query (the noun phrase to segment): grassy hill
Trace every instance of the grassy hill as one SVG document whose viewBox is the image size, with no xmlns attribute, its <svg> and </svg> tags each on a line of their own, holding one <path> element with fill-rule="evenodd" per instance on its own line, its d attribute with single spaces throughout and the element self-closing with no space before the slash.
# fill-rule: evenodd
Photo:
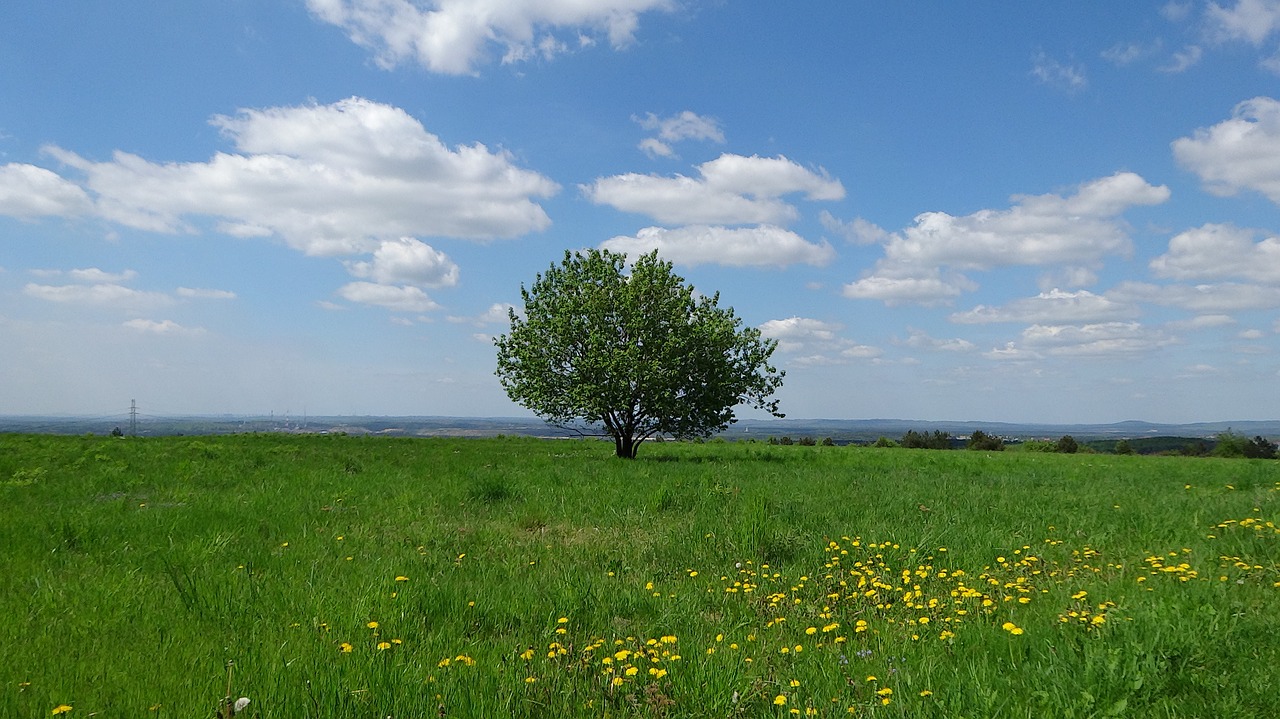
<svg viewBox="0 0 1280 719">
<path fill-rule="evenodd" d="M 726 443 L 647 445 L 636 462 L 615 460 L 605 443 L 511 438 L 480 440 L 268 435 L 130 439 L 0 434 L 0 535 L 6 579 L 0 583 L 0 716 L 37 719 L 71 706 L 69 716 L 208 717 L 225 696 L 250 698 L 242 717 L 878 716 L 887 717 L 1280 716 L 1280 532 L 1280 462 L 1168 457 L 961 452 Z"/>
</svg>

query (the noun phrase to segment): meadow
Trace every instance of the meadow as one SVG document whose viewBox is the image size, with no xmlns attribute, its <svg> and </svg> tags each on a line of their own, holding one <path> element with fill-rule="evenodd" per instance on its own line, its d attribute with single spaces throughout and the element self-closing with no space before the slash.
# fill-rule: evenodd
<svg viewBox="0 0 1280 719">
<path fill-rule="evenodd" d="M 789 446 L 748 443 L 646 444 L 635 461 L 616 460 L 607 442 L 508 438 L 469 440 L 265 435 L 147 438 L 0 435 L 0 717 L 212 717 L 226 696 L 251 699 L 239 716 L 268 718 L 585 717 L 1280 717 L 1280 461 Z"/>
</svg>

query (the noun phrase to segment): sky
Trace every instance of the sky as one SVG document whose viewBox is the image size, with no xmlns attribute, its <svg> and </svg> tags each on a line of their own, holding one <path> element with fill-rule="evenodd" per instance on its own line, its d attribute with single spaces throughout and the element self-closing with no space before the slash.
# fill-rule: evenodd
<svg viewBox="0 0 1280 719">
<path fill-rule="evenodd" d="M 779 343 L 773 360 L 786 374 L 780 408 L 791 418 L 885 418 L 1030 422 L 1275 420 L 1280 353 L 1280 0 L 1010 3 L 676 0 L 227 0 L 209 4 L 118 0 L 0 4 L 0 414 L 121 415 L 133 400 L 143 415 L 216 414 L 526 416 L 494 377 L 494 345 L 521 290 L 568 251 L 600 246 L 633 255 L 656 249 L 691 284 Z"/>
</svg>

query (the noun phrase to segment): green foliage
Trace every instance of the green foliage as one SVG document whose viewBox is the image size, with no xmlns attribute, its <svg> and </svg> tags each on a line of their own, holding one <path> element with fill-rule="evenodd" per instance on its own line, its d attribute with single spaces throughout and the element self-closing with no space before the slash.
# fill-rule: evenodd
<svg viewBox="0 0 1280 719">
<path fill-rule="evenodd" d="M 879 448 L 896 448 L 900 446 L 898 442 L 883 436 L 880 436 L 872 446 Z"/>
<path fill-rule="evenodd" d="M 988 434 L 981 430 L 975 430 L 970 437 L 966 445 L 968 449 L 982 451 L 1004 451 L 1004 441 L 1000 437 Z"/>
<path fill-rule="evenodd" d="M 1117 441 L 1114 447 L 1114 453 L 1118 455 L 1130 455 L 1136 453 L 1128 439 L 1122 439 Z"/>
<path fill-rule="evenodd" d="M 912 449 L 951 449 L 953 445 L 952 436 L 948 433 L 936 430 L 931 434 L 918 432 L 910 429 L 903 437 L 899 443 L 901 447 Z"/>
<path fill-rule="evenodd" d="M 1216 436 L 1212 456 L 1228 458 L 1273 459 L 1277 457 L 1277 445 L 1261 436 L 1256 436 L 1251 440 L 1228 430 Z"/>
<path fill-rule="evenodd" d="M 1064 435 L 1056 442 L 1056 452 L 1066 454 L 1073 454 L 1078 452 L 1080 448 L 1079 443 L 1070 435 Z"/>
<path fill-rule="evenodd" d="M 785 373 L 768 364 L 777 342 L 763 338 L 757 328 L 743 327 L 731 308 L 718 308 L 719 295 L 701 296 L 653 252 L 640 257 L 626 274 L 625 255 L 594 249 L 581 253 L 566 253 L 563 261 L 537 276 L 531 288 L 521 288 L 524 312 L 509 311 L 510 331 L 496 339 L 497 375 L 510 398 L 547 420 L 565 426 L 581 422 L 614 439 L 616 456 L 634 458 L 639 443 L 659 435 L 681 438 L 706 437 L 735 422 L 734 407 L 744 403 L 781 417 L 774 395 Z"/>
</svg>

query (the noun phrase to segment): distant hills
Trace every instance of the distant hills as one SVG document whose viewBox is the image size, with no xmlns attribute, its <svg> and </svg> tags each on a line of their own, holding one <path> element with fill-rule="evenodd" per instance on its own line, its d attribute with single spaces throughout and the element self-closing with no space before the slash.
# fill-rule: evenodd
<svg viewBox="0 0 1280 719">
<path fill-rule="evenodd" d="M 574 437 L 578 434 L 531 418 L 336 416 L 292 417 L 219 415 L 207 416 L 138 417 L 133 425 L 129 417 L 21 416 L 0 416 L 0 433 L 88 434 L 135 433 L 140 436 L 199 435 L 263 432 L 304 433 L 338 433 L 395 436 L 417 436 L 485 437 L 508 435 L 547 437 Z M 964 437 L 978 430 L 1012 440 L 1055 439 L 1068 434 L 1081 441 L 1131 439 L 1158 437 L 1210 438 L 1227 430 L 1248 437 L 1280 438 L 1280 420 L 1207 422 L 1170 424 L 1130 421 L 1102 424 L 1007 423 L 974 421 L 935 421 L 892 419 L 785 419 L 739 421 L 720 435 L 729 440 L 777 437 L 831 439 L 840 444 L 873 442 L 881 436 L 898 440 L 909 430 L 932 433 L 938 431 Z"/>
</svg>

